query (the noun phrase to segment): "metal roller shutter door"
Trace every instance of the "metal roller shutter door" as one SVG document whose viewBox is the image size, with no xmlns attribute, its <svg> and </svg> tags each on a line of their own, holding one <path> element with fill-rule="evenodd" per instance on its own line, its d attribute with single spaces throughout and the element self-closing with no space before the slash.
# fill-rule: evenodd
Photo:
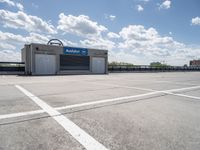
<svg viewBox="0 0 200 150">
<path fill-rule="evenodd" d="M 104 74 L 105 72 L 105 58 L 99 57 L 93 57 L 92 60 L 92 72 L 98 74 Z"/>
<path fill-rule="evenodd" d="M 56 56 L 54 55 L 40 54 L 36 54 L 35 57 L 35 73 L 39 75 L 42 74 L 40 75 L 45 74 L 55 74 L 56 72 Z"/>
</svg>

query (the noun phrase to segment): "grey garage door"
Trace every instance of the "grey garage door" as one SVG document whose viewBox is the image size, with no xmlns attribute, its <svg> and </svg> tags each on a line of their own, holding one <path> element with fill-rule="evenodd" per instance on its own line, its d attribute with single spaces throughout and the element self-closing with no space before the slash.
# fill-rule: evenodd
<svg viewBox="0 0 200 150">
<path fill-rule="evenodd" d="M 92 72 L 94 73 L 101 74 L 105 73 L 105 58 L 101 57 L 93 57 L 92 60 Z"/>
<path fill-rule="evenodd" d="M 40 54 L 36 54 L 35 57 L 35 73 L 40 75 L 41 74 L 55 74 L 56 72 L 56 56 L 54 55 Z"/>
</svg>

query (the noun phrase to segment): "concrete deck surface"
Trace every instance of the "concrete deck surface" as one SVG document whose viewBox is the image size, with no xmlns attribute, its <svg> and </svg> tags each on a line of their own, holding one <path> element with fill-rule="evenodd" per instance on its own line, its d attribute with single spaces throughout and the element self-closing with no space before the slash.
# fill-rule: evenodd
<svg viewBox="0 0 200 150">
<path fill-rule="evenodd" d="M 60 123 L 54 116 L 49 115 L 49 111 L 44 109 L 33 100 L 35 97 L 45 103 L 44 105 L 50 107 L 54 110 L 59 112 L 61 116 L 68 119 L 93 138 L 107 149 L 116 150 L 145 150 L 149 149 L 154 150 L 195 150 L 200 149 L 200 72 L 178 72 L 166 73 L 112 73 L 108 75 L 80 75 L 58 76 L 16 76 L 12 75 L 6 76 L 4 75 L 0 76 L 0 150 L 36 150 L 40 149 L 57 150 L 70 150 L 89 149 L 90 145 L 88 147 L 82 143 L 65 128 Z M 34 97 L 28 96 L 17 88 L 16 85 L 21 87 L 34 95 Z M 98 146 L 94 149 L 101 149 Z M 86 138 L 89 142 L 91 140 Z M 84 137 L 80 137 L 84 140 Z"/>
</svg>

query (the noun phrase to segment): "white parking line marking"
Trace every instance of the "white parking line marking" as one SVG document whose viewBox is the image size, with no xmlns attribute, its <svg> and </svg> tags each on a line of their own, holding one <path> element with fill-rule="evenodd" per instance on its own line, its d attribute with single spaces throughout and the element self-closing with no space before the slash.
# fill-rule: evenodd
<svg viewBox="0 0 200 150">
<path fill-rule="evenodd" d="M 195 99 L 200 99 L 200 97 L 189 96 L 187 95 L 173 93 L 171 92 L 183 91 L 192 89 L 196 89 L 200 88 L 200 86 L 193 86 L 195 87 L 191 87 L 176 89 L 162 91 L 158 91 L 150 89 L 149 90 L 149 91 L 153 91 L 155 92 L 151 92 L 143 94 L 129 96 L 114 98 L 101 100 L 90 102 L 83 103 L 71 105 L 69 105 L 61 107 L 57 107 L 54 109 L 58 110 L 62 110 L 75 108 L 87 106 L 94 105 L 96 105 L 104 103 L 114 102 L 128 99 L 135 98 L 143 97 L 151 95 L 160 94 L 158 93 L 163 93 L 171 95 L 185 97 Z"/>
<path fill-rule="evenodd" d="M 126 86 L 114 84 L 110 84 L 98 83 L 93 83 L 95 84 L 104 85 L 111 86 L 115 86 L 124 88 L 128 88 L 131 89 L 129 88 L 136 89 L 146 91 L 151 91 L 163 93 L 176 96 L 185 97 L 193 99 L 195 99 L 199 100 L 200 98 L 200 97 L 191 96 L 182 94 L 174 93 L 171 92 L 178 92 L 190 90 L 194 89 L 198 89 L 200 88 L 199 84 L 198 86 L 192 86 L 183 88 L 175 89 L 165 90 L 161 91 L 150 89 L 143 88 L 131 86 Z"/>
<path fill-rule="evenodd" d="M 61 110 L 70 109 L 81 107 L 93 105 L 93 107 L 95 107 L 94 105 L 99 105 L 97 104 L 112 102 L 121 100 L 126 99 L 128 99 L 140 97 L 151 95 L 159 93 L 163 93 L 172 95 L 177 96 L 184 97 L 188 98 L 195 99 L 199 100 L 200 98 L 200 97 L 191 96 L 182 94 L 176 94 L 171 92 L 175 92 L 183 90 L 196 89 L 200 88 L 200 86 L 193 86 L 195 87 L 190 87 L 178 89 L 167 90 L 165 91 L 158 91 L 150 89 L 148 90 L 151 91 L 155 91 L 153 92 L 152 92 L 144 94 L 130 96 L 114 98 L 110 99 L 99 100 L 97 101 L 82 103 L 78 104 L 70 105 L 60 107 L 56 107 L 53 109 L 57 110 Z M 3 119 L 13 118 L 18 117 L 22 117 L 22 116 L 38 114 L 46 112 L 43 110 L 34 110 L 36 111 L 31 111 L 16 113 L 1 115 L 0 116 L 0 120 Z M 123 87 L 125 88 L 124 85 Z M 139 87 L 138 89 L 140 89 Z"/>
<path fill-rule="evenodd" d="M 89 83 L 100 85 L 112 86 L 113 88 L 113 86 L 123 88 L 136 89 L 137 90 L 148 91 L 152 92 L 153 91 L 157 91 L 155 90 L 149 89 L 137 87 L 129 86 L 120 85 L 116 84 L 112 84 L 102 83 L 91 82 Z"/>
<path fill-rule="evenodd" d="M 177 89 L 166 90 L 162 92 L 176 92 L 183 91 L 187 90 L 196 89 L 200 88 L 200 86 L 191 86 L 193 87 L 188 87 Z"/>
<path fill-rule="evenodd" d="M 43 110 L 36 110 L 34 111 L 29 111 L 17 113 L 8 114 L 2 115 L 0 115 L 0 120 L 3 119 L 13 118 L 18 117 L 30 115 L 39 114 L 46 112 Z"/>
<path fill-rule="evenodd" d="M 160 90 L 156 90 L 144 88 L 131 86 L 127 86 L 115 84 L 108 84 L 92 82 L 94 84 L 98 85 L 113 86 L 117 87 L 126 88 L 140 90 L 145 91 L 149 91 L 153 92 L 154 91 L 155 92 Z M 183 88 L 175 89 L 174 89 L 159 91 L 164 93 L 167 92 L 174 92 L 183 91 L 187 90 L 196 89 L 200 88 L 199 84 L 198 86 L 192 86 Z"/>
<path fill-rule="evenodd" d="M 69 133 L 81 144 L 88 150 L 107 150 L 107 148 L 97 141 L 87 133 L 70 120 L 66 117 L 60 113 L 52 107 L 50 106 L 42 100 L 31 93 L 22 87 L 18 85 L 15 85 L 16 87 L 17 88 L 27 96 L 39 106 L 61 125 L 65 130 Z"/>
<path fill-rule="evenodd" d="M 200 97 L 193 96 L 182 94 L 177 94 L 169 92 L 165 92 L 167 93 L 165 94 L 170 93 L 168 94 L 173 95 L 183 97 L 194 99 L 200 100 Z"/>
<path fill-rule="evenodd" d="M 128 99 L 142 97 L 150 95 L 153 95 L 157 93 L 161 93 L 159 91 L 155 91 L 153 92 L 137 95 L 128 96 L 115 98 L 100 100 L 91 102 L 87 102 L 83 103 L 70 105 L 60 107 L 56 107 L 53 109 L 57 110 L 61 110 L 70 109 L 81 107 L 87 106 L 100 104 L 105 103 L 117 101 Z M 46 112 L 43 110 L 34 110 L 36 111 L 31 111 L 16 113 L 1 115 L 0 116 L 0 120 L 2 119 L 6 119 L 11 118 L 20 117 L 24 116 L 38 114 Z"/>
<path fill-rule="evenodd" d="M 94 105 L 105 103 L 114 102 L 128 99 L 135 98 L 143 97 L 156 94 L 160 93 L 162 92 L 156 91 L 147 93 L 144 94 L 136 95 L 121 97 L 108 99 L 96 101 L 83 103 L 71 105 L 60 107 L 54 108 L 57 110 L 70 109 L 80 107 Z"/>
<path fill-rule="evenodd" d="M 167 83 L 181 85 L 186 85 L 191 86 L 189 85 L 194 86 L 197 84 L 184 83 L 180 81 L 181 82 L 178 82 L 174 81 L 176 82 L 171 81 L 159 80 L 154 80 L 156 79 L 152 80 L 138 80 L 132 79 L 134 80 L 128 79 L 124 79 L 122 80 L 133 81 L 137 81 L 135 82 L 140 81 L 138 82 L 142 81 L 145 82 L 143 81 L 154 83 Z M 118 80 L 119 80 L 119 79 L 118 78 Z"/>
</svg>

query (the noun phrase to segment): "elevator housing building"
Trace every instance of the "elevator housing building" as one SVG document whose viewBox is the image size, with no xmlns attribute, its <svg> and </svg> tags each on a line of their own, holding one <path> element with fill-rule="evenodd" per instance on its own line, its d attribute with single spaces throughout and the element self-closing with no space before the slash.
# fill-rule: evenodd
<svg viewBox="0 0 200 150">
<path fill-rule="evenodd" d="M 46 75 L 67 74 L 107 74 L 108 72 L 108 51 L 106 50 L 100 50 L 96 49 L 84 48 L 73 47 L 63 46 L 63 44 L 58 45 L 46 44 L 42 44 L 32 43 L 24 46 L 25 47 L 21 50 L 22 54 L 22 60 L 25 64 L 25 74 L 28 75 Z"/>
</svg>

